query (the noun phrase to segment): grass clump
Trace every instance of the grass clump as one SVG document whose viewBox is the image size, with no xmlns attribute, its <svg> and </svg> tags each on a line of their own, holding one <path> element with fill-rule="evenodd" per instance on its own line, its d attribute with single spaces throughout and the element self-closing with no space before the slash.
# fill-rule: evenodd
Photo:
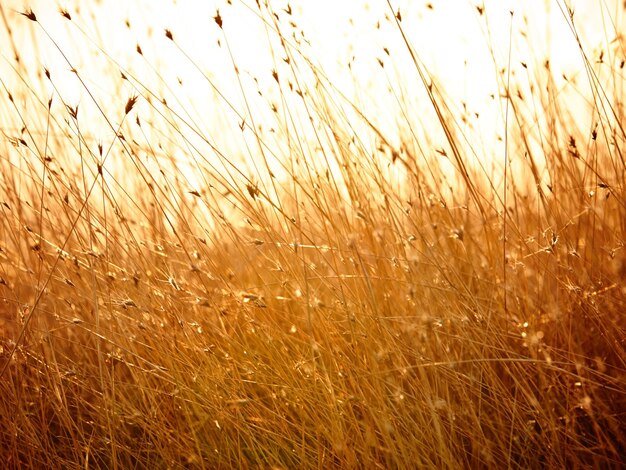
<svg viewBox="0 0 626 470">
<path fill-rule="evenodd" d="M 558 77 L 548 56 L 512 65 L 510 48 L 503 66 L 488 45 L 494 68 L 496 129 L 481 130 L 481 116 L 449 96 L 445 83 L 432 76 L 410 36 L 411 16 L 389 5 L 377 26 L 396 40 L 373 54 L 387 88 L 369 89 L 349 61 L 353 90 L 338 83 L 316 57 L 314 45 L 299 28 L 297 8 L 230 2 L 204 15 L 214 20 L 208 35 L 218 52 L 208 65 L 183 32 L 167 24 L 146 43 L 123 42 L 141 29 L 127 19 L 120 34 L 122 57 L 95 21 L 107 6 L 46 14 L 30 9 L 4 26 L 14 57 L 4 56 L 0 193 L 0 450 L 9 468 L 355 468 L 536 468 L 619 467 L 626 449 L 623 423 L 626 400 L 624 346 L 626 196 L 624 186 L 623 50 L 618 47 L 593 60 L 577 30 L 574 12 L 562 5 L 562 21 L 572 29 L 586 77 Z M 248 69 L 236 50 L 237 8 L 266 35 L 267 68 Z M 489 34 L 488 9 L 481 6 L 474 13 Z M 53 55 L 59 62 L 42 63 L 34 58 Z M 219 68 L 226 81 L 214 76 L 211 66 Z M 34 38 L 26 48 L 22 31 Z"/>
</svg>

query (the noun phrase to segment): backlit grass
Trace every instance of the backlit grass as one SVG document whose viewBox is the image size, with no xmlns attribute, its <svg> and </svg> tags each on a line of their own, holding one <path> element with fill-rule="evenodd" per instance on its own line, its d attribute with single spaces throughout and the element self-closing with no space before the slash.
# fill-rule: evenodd
<svg viewBox="0 0 626 470">
<path fill-rule="evenodd" d="M 451 98 L 446 83 L 430 73 L 412 36 L 412 18 L 391 4 L 372 30 L 384 29 L 391 42 L 370 53 L 378 75 L 362 76 L 356 62 L 345 62 L 350 88 L 334 79 L 298 24 L 305 12 L 280 4 L 227 2 L 204 17 L 209 55 L 189 45 L 183 30 L 155 24 L 148 42 L 132 41 L 140 17 L 119 25 L 119 38 L 102 34 L 103 7 L 42 14 L 27 7 L 18 12 L 3 8 L 5 34 L 0 116 L 0 454 L 7 468 L 619 468 L 625 451 L 626 398 L 625 330 L 626 224 L 623 38 L 618 35 L 622 13 L 607 12 L 608 49 L 588 50 L 579 36 L 580 74 L 571 78 L 554 69 L 550 57 L 476 39 L 494 63 L 484 75 L 497 86 L 486 116 Z M 238 9 L 266 35 L 256 47 L 268 68 L 248 69 L 237 54 Z M 524 25 L 518 16 L 495 17 L 481 4 L 472 11 L 488 39 L 492 21 Z M 576 39 L 580 19 L 561 2 L 553 2 Z M 368 80 L 388 84 L 372 89 Z"/>
</svg>

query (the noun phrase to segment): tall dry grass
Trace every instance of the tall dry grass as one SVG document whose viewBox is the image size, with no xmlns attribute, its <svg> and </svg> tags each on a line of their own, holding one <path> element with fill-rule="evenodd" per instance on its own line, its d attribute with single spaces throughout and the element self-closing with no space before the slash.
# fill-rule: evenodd
<svg viewBox="0 0 626 470">
<path fill-rule="evenodd" d="M 0 446 L 3 465 L 8 468 L 464 468 L 620 468 L 626 449 L 625 300 L 624 75 L 623 48 L 604 52 L 600 61 L 580 44 L 586 75 L 561 87 L 549 61 L 539 56 L 521 66 L 526 76 L 510 76 L 511 64 L 493 64 L 501 95 L 492 105 L 502 110 L 500 154 L 484 157 L 478 119 L 447 98 L 444 85 L 429 75 L 400 13 L 390 8 L 386 23 L 405 46 L 381 54 L 380 65 L 392 84 L 388 114 L 372 114 L 365 91 L 360 100 L 344 96 L 310 54 L 305 35 L 291 35 L 294 12 L 252 3 L 251 10 L 266 29 L 276 56 L 276 67 L 264 74 L 275 95 L 243 87 L 248 79 L 229 50 L 229 31 L 237 31 L 227 5 L 210 20 L 241 93 L 232 98 L 215 86 L 213 108 L 196 113 L 139 44 L 128 45 L 145 69 L 131 69 L 108 50 L 88 12 L 59 12 L 74 37 L 92 45 L 106 65 L 113 88 L 100 87 L 88 62 L 79 66 L 47 25 L 53 20 L 26 9 L 22 17 L 3 8 L 12 53 L 3 52 L 12 72 L 3 78 L 0 196 Z M 53 46 L 82 89 L 83 102 L 67 101 L 60 82 L 36 57 L 37 46 Z M 206 66 L 177 42 L 177 31 L 166 29 L 160 37 L 213 88 Z M 33 55 L 24 58 L 14 29 L 31 31 Z M 414 75 L 394 82 L 393 63 L 412 63 Z M 416 94 L 429 103 L 429 115 L 417 116 L 411 103 Z M 221 129 L 201 121 L 203 113 L 216 113 Z M 563 18 L 577 35 L 576 16 L 563 9 Z M 581 107 L 570 99 L 580 90 L 591 91 Z M 477 8 L 479 22 L 490 13 Z"/>
</svg>

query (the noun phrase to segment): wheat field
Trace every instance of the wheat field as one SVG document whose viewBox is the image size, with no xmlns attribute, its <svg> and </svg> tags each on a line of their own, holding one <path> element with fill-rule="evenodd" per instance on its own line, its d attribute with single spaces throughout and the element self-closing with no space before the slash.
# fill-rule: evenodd
<svg viewBox="0 0 626 470">
<path fill-rule="evenodd" d="M 167 2 L 150 17 L 158 2 L 109 0 L 56 5 L 45 1 L 0 3 L 2 47 L 0 72 L 0 455 L 2 468 L 273 468 L 512 468 L 622 468 L 626 447 L 626 310 L 625 71 L 624 6 L 601 2 L 579 3 L 544 1 L 550 19 L 539 29 L 519 5 L 511 12 L 500 2 L 451 2 L 466 16 L 447 30 L 451 17 L 438 2 L 374 2 L 351 22 L 346 44 L 303 27 L 312 4 L 265 1 Z M 446 36 L 464 32 L 463 21 L 477 28 L 467 48 L 477 54 L 464 63 L 446 43 Z M 320 31 L 339 31 L 342 15 L 328 1 L 316 14 Z M 568 45 L 549 48 L 541 30 L 568 38 Z M 585 28 L 593 17 L 602 19 L 594 37 Z"/>
</svg>

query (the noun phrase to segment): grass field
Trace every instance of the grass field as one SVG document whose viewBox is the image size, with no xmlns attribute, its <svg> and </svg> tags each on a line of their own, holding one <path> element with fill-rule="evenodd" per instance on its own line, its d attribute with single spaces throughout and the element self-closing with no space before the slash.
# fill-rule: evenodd
<svg viewBox="0 0 626 470">
<path fill-rule="evenodd" d="M 0 467 L 16 468 L 622 468 L 626 447 L 626 338 L 625 46 L 621 7 L 605 11 L 604 46 L 590 49 L 577 26 L 584 21 L 562 2 L 550 2 L 572 37 L 580 73 L 572 77 L 553 66 L 557 59 L 519 48 L 525 23 L 517 12 L 500 17 L 482 4 L 470 7 L 487 38 L 495 23 L 510 25 L 510 44 L 476 41 L 493 63 L 484 76 L 498 88 L 481 113 L 451 97 L 447 83 L 430 72 L 413 37 L 413 16 L 385 3 L 377 30 L 385 30 L 390 42 L 371 52 L 372 75 L 359 74 L 359 60 L 345 63 L 346 81 L 336 80 L 298 24 L 307 11 L 282 4 L 233 1 L 203 13 L 207 54 L 190 41 L 173 13 L 138 40 L 141 18 L 122 24 L 115 39 L 103 29 L 107 1 L 77 11 L 1 7 L 3 35 L 0 118 Z M 265 35 L 246 58 L 237 54 L 241 30 L 237 8 Z M 241 64 L 253 59 L 269 66 L 253 70 Z"/>
</svg>

